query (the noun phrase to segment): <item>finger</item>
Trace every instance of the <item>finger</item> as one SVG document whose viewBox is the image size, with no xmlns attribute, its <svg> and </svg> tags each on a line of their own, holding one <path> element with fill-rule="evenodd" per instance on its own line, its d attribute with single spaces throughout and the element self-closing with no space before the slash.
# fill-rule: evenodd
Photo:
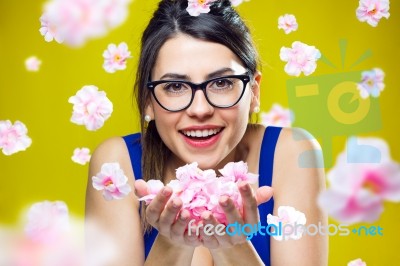
<svg viewBox="0 0 400 266">
<path fill-rule="evenodd" d="M 147 184 L 144 180 L 140 179 L 134 182 L 135 193 L 138 198 L 139 196 L 139 198 L 147 195 L 148 193 L 148 189 Z"/>
<path fill-rule="evenodd" d="M 227 196 L 221 196 L 219 200 L 219 204 L 223 210 L 226 216 L 228 224 L 229 223 L 233 223 L 237 222 L 239 223 L 243 223 L 243 220 L 241 215 L 231 199 Z"/>
<path fill-rule="evenodd" d="M 201 245 L 200 237 L 199 233 L 200 234 L 197 230 L 197 225 L 191 226 L 191 223 L 189 223 L 188 230 L 185 232 L 184 237 L 184 242 L 188 245 L 194 247 Z M 194 219 L 193 221 L 195 221 Z"/>
<path fill-rule="evenodd" d="M 272 198 L 273 194 L 273 190 L 271 187 L 267 186 L 262 186 L 257 189 L 255 195 L 257 203 L 257 205 L 259 205 L 268 201 Z"/>
<path fill-rule="evenodd" d="M 213 229 L 212 231 L 214 232 L 213 235 L 218 244 L 216 247 L 227 247 L 232 246 L 231 238 L 226 232 L 226 226 L 223 224 L 219 223 L 217 219 L 213 216 L 211 212 L 204 212 L 202 215 L 203 225 L 211 224 Z M 214 245 L 208 246 L 210 245 L 203 244 L 209 248 L 216 248 L 212 246 Z"/>
<path fill-rule="evenodd" d="M 176 221 L 174 223 L 171 227 L 171 237 L 173 240 L 178 239 L 182 239 L 185 233 L 186 227 L 188 226 L 190 217 L 190 214 L 188 210 L 183 209 L 177 217 Z"/>
<path fill-rule="evenodd" d="M 242 199 L 243 209 L 243 219 L 246 223 L 253 224 L 257 224 L 259 220 L 259 216 L 258 212 L 257 203 L 255 196 L 251 187 L 247 182 L 239 182 L 238 185 L 239 191 L 241 195 Z"/>
<path fill-rule="evenodd" d="M 171 188 L 166 186 L 160 191 L 147 207 L 146 210 L 146 216 L 147 220 L 150 224 L 154 226 L 158 221 L 163 210 L 164 210 L 165 206 L 172 194 L 172 190 Z"/>
<path fill-rule="evenodd" d="M 218 248 L 220 246 L 218 240 L 216 239 L 215 232 L 215 228 L 216 224 L 213 223 L 213 218 L 211 212 L 205 212 L 202 214 L 203 226 L 200 231 L 200 235 L 202 244 L 206 247 L 212 249 Z"/>
<path fill-rule="evenodd" d="M 181 199 L 177 198 L 174 198 L 168 202 L 165 208 L 160 215 L 160 217 L 158 223 L 160 233 L 164 234 L 164 235 L 168 234 L 170 237 L 171 226 L 174 224 L 179 212 L 180 211 L 182 207 L 182 203 Z"/>
</svg>

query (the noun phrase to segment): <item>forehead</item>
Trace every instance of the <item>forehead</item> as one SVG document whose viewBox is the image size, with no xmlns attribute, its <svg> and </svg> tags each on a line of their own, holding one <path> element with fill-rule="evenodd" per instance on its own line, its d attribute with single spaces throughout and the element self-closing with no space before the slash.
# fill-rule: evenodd
<svg viewBox="0 0 400 266">
<path fill-rule="evenodd" d="M 182 34 L 178 34 L 177 36 L 166 41 L 161 48 L 152 72 L 152 79 L 155 81 L 167 73 L 174 73 L 188 76 L 193 81 L 201 81 L 210 73 L 226 68 L 231 68 L 235 74 L 241 74 L 245 72 L 245 68 L 238 57 L 227 47 L 221 44 L 198 39 Z"/>
</svg>

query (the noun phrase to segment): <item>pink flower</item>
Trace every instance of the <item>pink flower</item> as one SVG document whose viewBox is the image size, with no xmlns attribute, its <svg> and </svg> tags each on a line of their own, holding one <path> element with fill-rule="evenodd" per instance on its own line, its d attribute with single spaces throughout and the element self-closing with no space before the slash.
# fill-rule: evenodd
<svg viewBox="0 0 400 266">
<path fill-rule="evenodd" d="M 101 170 L 97 175 L 92 177 L 92 181 L 93 187 L 97 190 L 103 190 L 103 197 L 107 200 L 117 199 L 121 199 L 128 195 L 131 191 L 131 186 L 127 183 L 128 179 L 124 174 L 123 170 L 120 167 L 119 163 L 106 163 L 102 165 Z"/>
<path fill-rule="evenodd" d="M 67 205 L 63 202 L 59 201 L 52 202 L 48 201 L 44 201 L 33 204 L 30 208 L 28 212 L 28 221 L 25 227 L 25 232 L 29 238 L 36 242 L 41 242 L 45 243 L 54 242 L 58 240 L 69 228 L 69 218 L 68 209 Z"/>
<path fill-rule="evenodd" d="M 361 97 L 365 99 L 369 97 L 370 95 L 373 97 L 379 97 L 380 93 L 384 89 L 385 85 L 383 81 L 384 79 L 385 73 L 379 68 L 375 68 L 369 71 L 363 71 L 361 75 L 362 75 L 361 82 L 357 83 L 357 88 L 360 92 Z"/>
<path fill-rule="evenodd" d="M 27 70 L 33 72 L 37 72 L 39 69 L 42 62 L 35 56 L 29 56 L 25 61 L 25 66 Z"/>
<path fill-rule="evenodd" d="M 246 1 L 247 2 L 251 0 L 230 0 L 231 4 L 231 5 L 235 7 L 240 5 L 242 2 Z"/>
<path fill-rule="evenodd" d="M 285 66 L 285 72 L 290 75 L 295 76 L 299 76 L 302 72 L 307 76 L 313 73 L 317 67 L 316 62 L 321 56 L 321 54 L 319 50 L 314 47 L 316 46 L 310 46 L 298 41 L 294 41 L 291 48 L 282 47 L 280 51 L 280 59 L 285 62 L 288 62 Z"/>
<path fill-rule="evenodd" d="M 354 260 L 353 260 L 348 263 L 347 266 L 367 266 L 367 264 L 359 258 Z"/>
<path fill-rule="evenodd" d="M 26 135 L 28 131 L 25 125 L 21 121 L 16 121 L 13 125 L 9 119 L 4 121 L 0 121 L 0 149 L 2 149 L 3 154 L 7 155 L 11 155 L 20 151 L 24 151 L 30 146 L 32 142 L 31 138 Z"/>
<path fill-rule="evenodd" d="M 257 182 L 259 176 L 248 172 L 247 164 L 243 162 L 229 163 L 222 169 L 218 170 L 224 175 L 218 179 L 213 169 L 202 170 L 198 168 L 198 164 L 195 162 L 176 169 L 176 179 L 171 181 L 166 185 L 173 189 L 173 194 L 170 199 L 178 197 L 182 200 L 183 204 L 182 208 L 188 210 L 191 215 L 191 219 L 195 219 L 197 223 L 201 223 L 201 214 L 206 211 L 211 211 L 216 219 L 221 223 L 228 223 L 224 212 L 219 203 L 220 196 L 226 196 L 230 197 L 241 214 L 243 213 L 242 201 L 240 193 L 238 189 L 237 182 L 244 181 L 251 183 Z M 158 180 L 151 180 L 147 182 L 149 190 L 147 195 L 139 199 L 148 205 L 163 186 L 162 182 Z"/>
<path fill-rule="evenodd" d="M 198 16 L 202 13 L 206 13 L 210 12 L 210 4 L 216 0 L 188 0 L 188 5 L 187 9 L 186 9 L 191 16 Z"/>
<path fill-rule="evenodd" d="M 122 24 L 126 19 L 128 12 L 128 4 L 132 1 L 128 0 L 104 0 L 100 1 L 96 0 L 50 0 L 45 4 L 43 14 L 41 17 L 41 27 L 40 32 L 48 42 L 54 39 L 60 43 L 64 42 L 68 45 L 73 46 L 79 46 L 84 44 L 88 39 L 100 37 L 104 36 L 108 31 Z"/>
<path fill-rule="evenodd" d="M 68 102 L 74 105 L 73 108 L 73 113 L 71 118 L 71 122 L 80 125 L 85 125 L 86 129 L 91 131 L 95 131 L 103 126 L 105 121 L 110 117 L 113 110 L 113 105 L 111 101 L 106 97 L 106 93 L 103 91 L 98 91 L 97 87 L 93 85 L 87 85 L 77 92 L 76 95 L 69 98 Z"/>
<path fill-rule="evenodd" d="M 281 16 L 278 18 L 278 29 L 283 29 L 286 34 L 288 34 L 293 31 L 296 31 L 298 28 L 298 24 L 294 15 L 290 14 L 286 14 Z"/>
<path fill-rule="evenodd" d="M 277 234 L 278 235 L 273 235 L 274 239 L 281 241 L 291 239 L 297 240 L 301 238 L 304 232 L 304 227 L 298 226 L 296 225 L 301 225 L 305 226 L 306 220 L 305 214 L 301 212 L 290 206 L 279 206 L 278 211 L 278 216 L 274 216 L 270 214 L 267 215 L 267 223 L 275 225 L 277 229 L 281 222 L 283 230 L 281 235 Z M 296 228 L 296 230 L 293 229 Z"/>
<path fill-rule="evenodd" d="M 79 164 L 84 165 L 88 162 L 89 162 L 91 157 L 89 149 L 84 147 L 85 148 L 76 148 L 72 157 L 71 156 L 72 161 Z"/>
<path fill-rule="evenodd" d="M 227 178 L 234 182 L 244 181 L 249 183 L 253 183 L 257 182 L 259 176 L 251 173 L 248 173 L 248 169 L 247 164 L 242 161 L 236 163 L 232 162 L 231 162 L 225 165 L 223 169 L 219 169 L 219 172 L 222 174 L 223 178 Z"/>
<path fill-rule="evenodd" d="M 378 219 L 383 210 L 383 201 L 400 202 L 400 165 L 391 159 L 388 146 L 384 140 L 376 138 L 351 138 L 348 142 L 346 151 L 340 154 L 335 165 L 327 175 L 329 181 L 330 187 L 319 196 L 319 204 L 322 208 L 326 209 L 331 216 L 341 222 L 350 224 L 360 222 L 372 222 Z"/>
<path fill-rule="evenodd" d="M 292 111 L 288 109 L 283 108 L 280 104 L 275 103 L 272 107 L 268 113 L 261 113 L 261 124 L 262 124 L 267 127 L 268 126 L 289 127 L 290 127 L 293 120 L 294 115 Z"/>
<path fill-rule="evenodd" d="M 389 10 L 389 4 L 390 6 L 389 0 L 360 0 L 359 5 L 356 11 L 356 15 L 360 22 L 366 22 L 370 25 L 374 27 L 376 27 L 381 18 L 384 17 L 388 19 L 390 15 Z"/>
<path fill-rule="evenodd" d="M 156 196 L 159 192 L 164 186 L 164 184 L 159 180 L 151 180 L 147 181 L 148 190 L 148 194 L 145 196 L 140 198 L 139 200 L 141 201 L 145 201 L 146 204 L 149 204 Z"/>
<path fill-rule="evenodd" d="M 127 59 L 131 57 L 130 52 L 126 43 L 122 42 L 117 46 L 114 44 L 109 44 L 107 50 L 105 50 L 103 54 L 104 60 L 103 68 L 104 68 L 106 72 L 110 73 L 114 73 L 118 70 L 122 70 L 126 69 L 126 67 Z"/>
</svg>

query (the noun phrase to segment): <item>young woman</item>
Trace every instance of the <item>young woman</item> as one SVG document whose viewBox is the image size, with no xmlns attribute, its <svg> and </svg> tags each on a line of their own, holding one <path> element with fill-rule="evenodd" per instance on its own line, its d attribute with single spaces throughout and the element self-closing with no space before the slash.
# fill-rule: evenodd
<svg viewBox="0 0 400 266">
<path fill-rule="evenodd" d="M 143 34 L 140 60 L 136 77 L 135 94 L 141 117 L 142 132 L 121 138 L 112 138 L 101 144 L 94 153 L 91 160 L 89 178 L 99 172 L 102 164 L 109 162 L 119 162 L 139 198 L 146 194 L 146 183 L 142 180 L 159 179 L 166 184 L 175 177 L 175 169 L 188 163 L 197 162 L 201 169 L 220 169 L 228 162 L 244 161 L 248 164 L 249 172 L 259 174 L 259 183 L 250 185 L 243 182 L 237 184 L 243 200 L 243 217 L 235 208 L 231 199 L 224 196 L 218 200 L 229 222 L 256 224 L 260 221 L 265 227 L 267 213 L 276 214 L 279 206 L 291 206 L 306 214 L 307 224 L 326 225 L 327 217 L 316 205 L 317 194 L 325 187 L 323 168 L 317 166 L 319 146 L 304 130 L 261 126 L 249 123 L 251 114 L 259 110 L 261 73 L 257 69 L 257 53 L 253 45 L 248 28 L 232 7 L 229 0 L 216 1 L 211 4 L 210 11 L 193 17 L 186 11 L 188 0 L 162 0 Z M 327 236 L 320 234 L 313 236 L 304 235 L 300 240 L 277 241 L 267 235 L 254 237 L 247 242 L 245 236 L 213 235 L 213 236 L 189 234 L 186 229 L 190 221 L 188 210 L 181 210 L 182 202 L 179 198 L 169 201 L 172 191 L 166 185 L 148 206 L 141 206 L 137 197 L 131 195 L 123 199 L 110 202 L 104 200 L 101 194 L 93 189 L 89 180 L 87 189 L 86 208 L 87 217 L 94 219 L 115 237 L 119 252 L 114 265 L 313 265 L 327 265 Z M 202 217 L 204 224 L 218 224 L 211 213 L 203 212 Z M 307 154 L 307 168 L 300 164 L 299 157 Z"/>
</svg>

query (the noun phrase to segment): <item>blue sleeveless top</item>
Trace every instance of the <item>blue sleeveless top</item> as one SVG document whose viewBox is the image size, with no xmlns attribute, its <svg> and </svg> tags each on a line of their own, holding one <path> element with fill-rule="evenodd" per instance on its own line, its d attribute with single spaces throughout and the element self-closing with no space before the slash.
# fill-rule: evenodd
<svg viewBox="0 0 400 266">
<path fill-rule="evenodd" d="M 275 149 L 278 137 L 282 128 L 269 126 L 266 129 L 264 134 L 260 153 L 259 176 L 259 186 L 271 186 L 272 182 L 274 155 Z M 125 141 L 129 152 L 133 170 L 136 179 L 142 179 L 141 166 L 142 149 L 140 142 L 140 133 L 130 135 L 122 137 Z M 259 256 L 266 265 L 270 265 L 270 238 L 268 234 L 264 236 L 257 234 L 252 237 L 251 241 Z M 271 200 L 258 206 L 261 225 L 267 227 L 267 215 L 273 213 L 274 204 L 273 197 Z M 150 233 L 144 236 L 145 255 L 146 259 L 148 255 L 158 232 L 154 227 Z"/>
</svg>

